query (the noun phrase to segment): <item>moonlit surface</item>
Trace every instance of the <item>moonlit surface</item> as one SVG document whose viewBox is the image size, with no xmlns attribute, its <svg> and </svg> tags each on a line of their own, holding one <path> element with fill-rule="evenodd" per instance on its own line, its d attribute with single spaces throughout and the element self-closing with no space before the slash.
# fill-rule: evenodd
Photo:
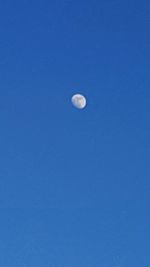
<svg viewBox="0 0 150 267">
<path fill-rule="evenodd" d="M 81 109 L 85 108 L 86 106 L 87 101 L 86 100 L 85 96 L 84 96 L 80 94 L 76 94 L 72 96 L 72 103 L 76 108 Z"/>
</svg>

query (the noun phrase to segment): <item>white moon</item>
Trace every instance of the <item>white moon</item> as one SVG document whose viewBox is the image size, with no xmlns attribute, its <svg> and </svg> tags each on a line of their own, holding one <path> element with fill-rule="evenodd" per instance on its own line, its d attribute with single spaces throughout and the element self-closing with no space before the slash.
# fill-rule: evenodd
<svg viewBox="0 0 150 267">
<path fill-rule="evenodd" d="M 82 109 L 86 107 L 86 100 L 85 96 L 84 96 L 80 94 L 76 94 L 72 96 L 72 103 L 76 108 L 81 109 Z"/>
</svg>

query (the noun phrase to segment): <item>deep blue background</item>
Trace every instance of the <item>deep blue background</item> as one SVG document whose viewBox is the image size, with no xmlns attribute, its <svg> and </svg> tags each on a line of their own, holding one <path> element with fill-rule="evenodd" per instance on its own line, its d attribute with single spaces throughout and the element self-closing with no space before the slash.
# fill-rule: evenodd
<svg viewBox="0 0 150 267">
<path fill-rule="evenodd" d="M 87 0 L 65 1 L 57 0 L 49 1 L 29 0 L 19 1 L 1 0 L 0 5 L 0 267 L 7 267 L 150 267 L 150 74 L 150 1 Z M 88 104 L 87 108 L 81 111 L 75 109 L 70 102 L 72 94 L 78 92 L 87 95 Z"/>
</svg>

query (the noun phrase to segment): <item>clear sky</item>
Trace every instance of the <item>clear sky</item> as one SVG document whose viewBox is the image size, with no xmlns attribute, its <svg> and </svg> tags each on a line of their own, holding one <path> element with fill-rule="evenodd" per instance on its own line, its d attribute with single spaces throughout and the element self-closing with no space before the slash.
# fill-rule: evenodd
<svg viewBox="0 0 150 267">
<path fill-rule="evenodd" d="M 0 7 L 0 267 L 150 267 L 150 74 L 150 1 L 91 0 L 76 0 L 72 1 L 50 0 L 0 0 Z M 83 110 L 76 110 L 71 103 L 71 98 L 74 93 L 83 93 L 87 98 L 88 106 Z"/>
</svg>

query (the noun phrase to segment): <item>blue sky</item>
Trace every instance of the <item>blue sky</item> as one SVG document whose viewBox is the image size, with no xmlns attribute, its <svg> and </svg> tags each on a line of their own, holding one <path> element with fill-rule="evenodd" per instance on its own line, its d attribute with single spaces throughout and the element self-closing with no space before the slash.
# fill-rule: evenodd
<svg viewBox="0 0 150 267">
<path fill-rule="evenodd" d="M 150 33 L 150 1 L 121 1 L 117 0 L 69 1 L 28 0 L 18 1 L 2 0 L 0 6 L 0 163 L 0 267 L 135 267 L 150 267 L 149 247 L 150 243 L 150 121 Z M 71 98 L 74 93 L 83 93 L 87 98 L 87 108 L 79 111 L 72 106 Z"/>
</svg>

